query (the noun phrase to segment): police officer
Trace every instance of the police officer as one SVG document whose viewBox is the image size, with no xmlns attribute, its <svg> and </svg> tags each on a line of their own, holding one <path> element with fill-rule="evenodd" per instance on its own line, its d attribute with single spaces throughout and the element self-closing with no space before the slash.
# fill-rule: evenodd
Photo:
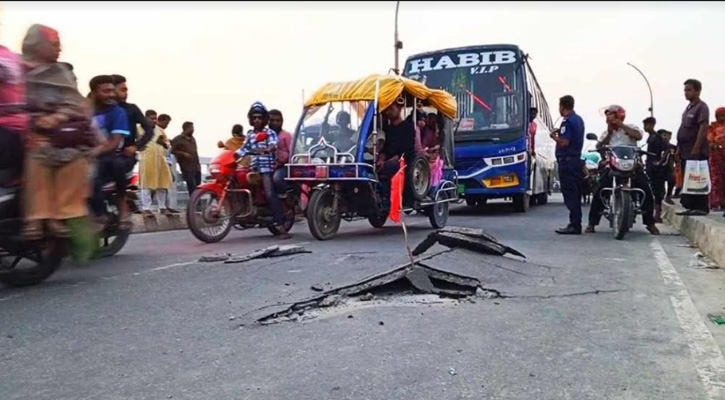
<svg viewBox="0 0 725 400">
<path fill-rule="evenodd" d="M 582 233 L 581 187 L 583 175 L 581 155 L 584 139 L 585 126 L 581 117 L 574 112 L 574 97 L 567 95 L 560 98 L 559 103 L 559 110 L 563 120 L 560 127 L 552 132 L 550 136 L 556 143 L 556 156 L 558 164 L 559 176 L 564 201 L 569 211 L 569 223 L 567 227 L 556 230 L 557 234 L 578 235 Z"/>
</svg>

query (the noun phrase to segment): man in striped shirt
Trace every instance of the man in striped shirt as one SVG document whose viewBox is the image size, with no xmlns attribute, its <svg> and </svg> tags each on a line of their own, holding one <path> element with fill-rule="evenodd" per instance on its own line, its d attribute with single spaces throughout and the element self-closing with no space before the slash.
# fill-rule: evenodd
<svg viewBox="0 0 725 400">
<path fill-rule="evenodd" d="M 261 174 L 265 196 L 268 202 L 274 218 L 274 226 L 282 239 L 289 239 L 290 237 L 284 227 L 284 217 L 281 203 L 275 189 L 273 177 L 277 162 L 276 155 L 276 149 L 278 141 L 277 133 L 273 130 L 266 127 L 269 121 L 269 113 L 264 105 L 259 102 L 255 102 L 251 107 L 248 113 L 249 122 L 253 129 L 248 133 L 247 138 L 244 144 L 240 149 L 236 151 L 237 156 L 242 157 L 249 154 L 253 155 L 252 160 L 252 168 Z"/>
</svg>

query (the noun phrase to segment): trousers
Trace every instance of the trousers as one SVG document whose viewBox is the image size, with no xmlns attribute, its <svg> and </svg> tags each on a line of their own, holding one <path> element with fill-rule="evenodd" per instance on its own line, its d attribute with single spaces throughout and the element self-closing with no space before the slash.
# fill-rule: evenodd
<svg viewBox="0 0 725 400">
<path fill-rule="evenodd" d="M 578 157 L 558 157 L 559 177 L 561 186 L 561 190 L 563 195 L 565 204 L 569 212 L 569 221 L 570 225 L 576 228 L 580 228 L 582 221 L 582 191 L 583 171 L 582 160 Z"/>
</svg>

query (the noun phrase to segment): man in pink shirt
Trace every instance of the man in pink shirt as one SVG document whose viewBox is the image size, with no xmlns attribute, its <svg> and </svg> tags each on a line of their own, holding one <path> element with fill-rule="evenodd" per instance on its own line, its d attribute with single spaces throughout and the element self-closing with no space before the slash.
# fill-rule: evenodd
<svg viewBox="0 0 725 400">
<path fill-rule="evenodd" d="M 279 194 L 284 194 L 286 190 L 285 178 L 287 177 L 287 170 L 286 165 L 290 159 L 290 155 L 292 139 L 292 134 L 283 129 L 283 117 L 282 112 L 276 109 L 269 110 L 269 128 L 275 131 L 278 137 L 276 152 L 277 166 L 273 175 L 273 180 Z"/>
<path fill-rule="evenodd" d="M 22 145 L 23 133 L 27 129 L 28 115 L 24 108 L 25 98 L 25 86 L 23 74 L 23 66 L 21 57 L 0 44 L 0 169 L 17 168 L 18 174 L 22 165 L 22 159 L 23 149 Z"/>
</svg>

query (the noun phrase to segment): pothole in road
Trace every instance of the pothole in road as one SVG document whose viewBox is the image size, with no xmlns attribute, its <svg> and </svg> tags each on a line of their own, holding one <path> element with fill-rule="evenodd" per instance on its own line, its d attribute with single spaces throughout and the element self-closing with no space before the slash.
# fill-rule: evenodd
<svg viewBox="0 0 725 400">
<path fill-rule="evenodd" d="M 452 250 L 421 257 L 411 263 L 404 264 L 393 269 L 364 279 L 356 283 L 335 288 L 308 299 L 295 303 L 283 310 L 258 318 L 257 322 L 265 325 L 291 321 L 299 322 L 324 316 L 339 315 L 354 309 L 387 306 L 422 306 L 455 304 L 464 301 L 470 302 L 477 298 L 497 298 L 502 296 L 497 290 L 484 288 L 479 280 L 473 277 L 438 269 L 425 265 L 423 261 Z M 497 239 L 481 230 L 465 228 L 452 227 L 439 230 L 429 235 L 411 254 L 418 256 L 438 243 L 450 248 L 462 248 L 482 253 L 502 256 L 508 253 L 523 257 L 523 254 L 501 243 Z"/>
<path fill-rule="evenodd" d="M 475 298 L 484 299 L 497 298 L 501 295 L 495 291 L 483 289 L 477 279 L 449 273 L 417 264 L 414 268 L 404 267 L 387 272 L 351 286 L 332 290 L 308 300 L 294 304 L 281 312 L 271 314 L 256 320 L 263 325 L 285 322 L 301 322 L 314 319 L 322 319 L 344 315 L 357 310 L 384 307 L 440 307 L 451 306 L 463 303 L 475 303 Z"/>
</svg>

